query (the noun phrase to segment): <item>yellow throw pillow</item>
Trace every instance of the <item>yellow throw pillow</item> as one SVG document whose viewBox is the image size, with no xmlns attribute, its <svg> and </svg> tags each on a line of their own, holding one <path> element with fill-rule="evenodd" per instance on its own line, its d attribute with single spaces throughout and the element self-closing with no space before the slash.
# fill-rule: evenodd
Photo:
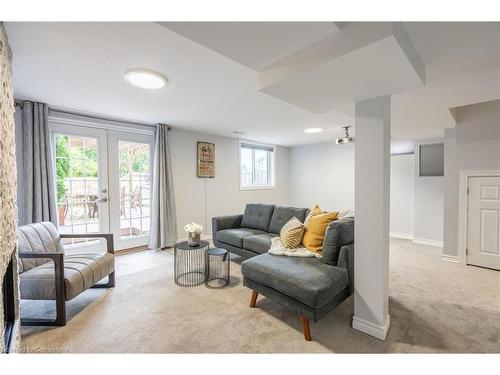
<svg viewBox="0 0 500 375">
<path fill-rule="evenodd" d="M 293 217 L 283 226 L 280 232 L 280 237 L 283 244 L 286 248 L 292 249 L 297 247 L 301 244 L 304 231 L 304 224 L 299 221 L 296 217 Z"/>
<path fill-rule="evenodd" d="M 305 226 L 307 222 L 310 217 L 319 214 L 320 214 L 325 212 L 318 206 L 320 205 L 315 205 L 309 212 L 306 218 L 305 219 L 304 224 Z"/>
<path fill-rule="evenodd" d="M 321 252 L 325 233 L 328 226 L 331 222 L 337 219 L 338 213 L 337 211 L 327 212 L 323 212 L 317 205 L 310 212 L 304 224 L 304 234 L 302 240 L 302 245 L 309 250 L 315 252 Z"/>
</svg>

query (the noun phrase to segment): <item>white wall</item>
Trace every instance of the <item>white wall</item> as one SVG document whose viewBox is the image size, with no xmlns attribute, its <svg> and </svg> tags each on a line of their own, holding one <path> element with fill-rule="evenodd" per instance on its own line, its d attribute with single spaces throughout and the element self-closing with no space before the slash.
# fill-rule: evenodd
<svg viewBox="0 0 500 375">
<path fill-rule="evenodd" d="M 391 155 L 391 181 L 390 214 L 391 218 L 390 227 L 391 236 L 412 239 L 414 231 L 414 217 L 415 195 L 415 154 Z"/>
<path fill-rule="evenodd" d="M 457 120 L 456 133 L 457 142 L 462 143 L 474 143 L 495 140 L 500 140 L 500 100 L 492 101 L 463 106 L 455 110 Z M 490 155 L 494 156 L 498 155 Z"/>
<path fill-rule="evenodd" d="M 325 210 L 348 209 L 354 209 L 354 145 L 337 145 L 333 142 L 324 143 L 293 147 L 289 148 L 289 191 L 288 202 L 292 206 L 309 208 L 317 204 Z"/>
<path fill-rule="evenodd" d="M 185 238 L 184 226 L 188 223 L 195 222 L 203 224 L 207 234 L 211 233 L 211 217 L 219 215 L 243 213 L 246 203 L 255 202 L 287 205 L 288 189 L 288 147 L 276 147 L 275 163 L 276 171 L 276 189 L 239 191 L 239 140 L 237 139 L 173 129 L 169 134 L 170 153 L 172 165 L 177 232 L 179 238 Z M 197 178 L 196 173 L 196 163 L 197 141 L 203 141 L 215 143 L 216 154 L 215 173 L 216 177 L 211 179 Z M 20 111 L 15 116 L 17 145 L 16 156 L 19 178 L 18 195 L 22 196 L 23 177 L 22 172 L 21 118 Z M 18 210 L 22 210 L 22 200 L 19 200 Z"/>
<path fill-rule="evenodd" d="M 448 129 L 445 133 L 445 204 L 444 237 L 444 254 L 453 257 L 458 257 L 459 253 L 458 244 L 459 210 L 459 189 L 460 171 L 489 170 L 500 170 L 500 100 L 460 107 L 456 112 L 457 125 L 455 129 Z"/>
<path fill-rule="evenodd" d="M 421 144 L 442 143 L 444 139 L 434 139 L 432 140 L 417 142 L 415 152 L 415 190 L 414 219 L 414 240 L 417 242 L 423 242 L 440 246 L 443 244 L 443 226 L 444 204 L 444 176 L 431 176 L 420 177 L 418 165 L 419 155 L 419 147 Z"/>
<path fill-rule="evenodd" d="M 354 145 L 337 145 L 331 142 L 293 147 L 289 148 L 289 204 L 298 207 L 311 207 L 317 203 L 324 209 L 353 209 L 354 203 Z M 419 201 L 428 199 L 439 202 L 442 197 L 442 190 L 437 186 L 433 186 L 428 181 L 417 181 L 415 159 L 415 154 L 391 155 L 391 209 L 390 228 L 391 234 L 399 237 L 414 238 L 415 206 L 426 206 L 426 202 Z M 432 240 L 442 241 L 439 236 L 432 233 L 432 225 L 442 227 L 442 216 L 438 215 L 431 220 L 431 231 L 420 226 L 420 236 Z M 418 219 L 428 221 L 419 210 Z M 417 183 L 419 188 L 418 201 L 415 192 Z M 440 220 L 441 224 L 434 224 Z M 431 211 L 436 210 L 432 206 Z"/>
<path fill-rule="evenodd" d="M 206 233 L 211 233 L 211 220 L 213 216 L 242 213 L 247 203 L 254 202 L 286 205 L 288 194 L 288 147 L 276 147 L 276 188 L 263 190 L 239 190 L 239 143 L 238 139 L 229 138 L 173 129 L 170 134 L 169 144 L 172 163 L 172 171 L 174 178 L 174 195 L 178 238 L 186 237 L 183 228 L 185 224 L 195 222 L 204 224 Z M 216 160 L 215 165 L 215 179 L 196 178 L 196 149 L 197 141 L 202 141 L 215 143 Z"/>
<path fill-rule="evenodd" d="M 290 148 L 276 147 L 276 189 L 240 191 L 238 180 L 238 143 L 237 139 L 173 129 L 170 135 L 170 149 L 173 166 L 177 229 L 179 238 L 184 238 L 183 226 L 187 223 L 195 221 L 204 224 L 206 233 L 211 233 L 211 217 L 219 215 L 241 213 L 248 202 L 263 202 L 309 208 L 316 204 L 327 210 L 354 208 L 354 145 L 337 145 L 333 142 L 299 146 Z M 412 155 L 391 156 L 391 233 L 410 234 L 413 225 L 415 230 L 414 237 L 442 241 L 442 177 L 416 178 L 417 170 L 410 162 Z M 196 141 L 212 142 L 216 144 L 216 177 L 212 179 L 196 178 Z M 22 148 L 18 141 L 18 171 L 22 172 Z M 16 138 L 20 136 L 20 115 L 16 113 Z M 412 184 L 408 182 L 412 172 L 414 176 L 414 204 L 412 204 Z M 22 175 L 18 186 L 22 187 Z M 22 195 L 21 189 L 17 194 Z"/>
</svg>

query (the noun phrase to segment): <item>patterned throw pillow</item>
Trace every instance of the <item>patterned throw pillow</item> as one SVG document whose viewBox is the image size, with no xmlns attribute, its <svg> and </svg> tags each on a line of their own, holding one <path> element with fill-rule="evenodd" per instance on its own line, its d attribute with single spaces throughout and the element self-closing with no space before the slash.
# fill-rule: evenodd
<svg viewBox="0 0 500 375">
<path fill-rule="evenodd" d="M 284 247 L 292 249 L 297 248 L 301 244 L 304 231 L 304 224 L 299 221 L 296 217 L 293 217 L 283 226 L 280 232 L 280 237 Z"/>
</svg>

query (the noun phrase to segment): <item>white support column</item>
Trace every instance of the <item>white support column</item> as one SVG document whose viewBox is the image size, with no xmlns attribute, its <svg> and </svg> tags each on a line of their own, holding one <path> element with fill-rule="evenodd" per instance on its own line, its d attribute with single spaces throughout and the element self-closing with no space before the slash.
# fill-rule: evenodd
<svg viewBox="0 0 500 375">
<path fill-rule="evenodd" d="M 389 95 L 357 102 L 355 106 L 355 241 L 355 256 L 354 307 L 353 328 L 373 336 L 384 341 L 390 325 L 390 318 L 388 312 L 389 245 L 390 158 L 390 132 L 391 100 Z"/>
</svg>

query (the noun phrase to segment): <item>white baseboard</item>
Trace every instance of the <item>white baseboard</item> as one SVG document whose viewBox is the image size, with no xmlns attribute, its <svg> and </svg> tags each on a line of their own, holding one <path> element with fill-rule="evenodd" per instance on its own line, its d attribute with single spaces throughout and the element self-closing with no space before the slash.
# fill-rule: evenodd
<svg viewBox="0 0 500 375">
<path fill-rule="evenodd" d="M 390 237 L 400 239 L 413 240 L 413 235 L 408 233 L 392 232 L 390 232 Z"/>
<path fill-rule="evenodd" d="M 388 315 L 384 324 L 382 325 L 376 324 L 355 316 L 353 316 L 352 327 L 357 330 L 372 336 L 376 338 L 381 340 L 385 340 L 390 326 L 390 315 Z"/>
<path fill-rule="evenodd" d="M 443 242 L 441 241 L 434 240 L 422 238 L 414 238 L 412 234 L 406 233 L 394 232 L 390 232 L 390 237 L 394 238 L 399 239 L 411 240 L 413 243 L 418 244 L 437 247 L 443 248 Z"/>
<path fill-rule="evenodd" d="M 426 239 L 422 238 L 413 238 L 412 242 L 418 244 L 431 246 L 443 248 L 443 243 L 442 241 Z"/>
<path fill-rule="evenodd" d="M 454 263 L 460 263 L 459 257 L 457 256 L 455 256 L 443 254 L 441 257 L 441 260 Z"/>
</svg>

